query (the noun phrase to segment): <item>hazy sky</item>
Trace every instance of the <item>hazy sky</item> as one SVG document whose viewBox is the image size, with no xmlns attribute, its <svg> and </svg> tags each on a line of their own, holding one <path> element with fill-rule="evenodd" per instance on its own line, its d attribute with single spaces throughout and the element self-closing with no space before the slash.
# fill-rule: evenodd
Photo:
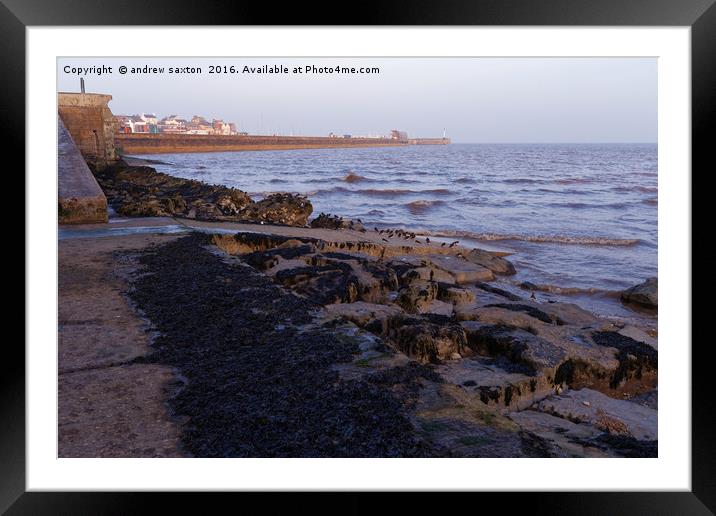
<svg viewBox="0 0 716 516">
<path fill-rule="evenodd" d="M 175 114 L 188 118 L 195 114 L 236 123 L 241 131 L 266 134 L 325 135 L 329 133 L 363 135 L 389 134 L 390 129 L 401 129 L 416 137 L 441 136 L 444 128 L 454 142 L 657 142 L 657 59 L 651 58 L 223 58 L 58 58 L 58 91 L 79 91 L 79 74 L 65 73 L 64 67 L 112 66 L 112 73 L 85 74 L 86 91 L 112 94 L 110 106 L 114 114 L 154 113 L 160 116 Z M 305 74 L 305 66 L 379 67 L 379 74 Z M 244 66 L 257 67 L 264 65 L 284 65 L 291 71 L 286 74 L 242 73 Z M 163 74 L 119 74 L 120 65 L 164 67 Z M 237 74 L 208 74 L 210 65 L 235 66 Z M 201 67 L 200 74 L 168 74 L 168 67 Z M 295 67 L 304 67 L 304 73 L 293 73 Z"/>
</svg>

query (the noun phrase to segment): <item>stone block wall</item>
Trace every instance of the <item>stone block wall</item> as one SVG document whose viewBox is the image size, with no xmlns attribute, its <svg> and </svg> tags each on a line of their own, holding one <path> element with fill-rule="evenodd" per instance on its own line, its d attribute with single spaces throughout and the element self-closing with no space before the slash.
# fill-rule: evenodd
<svg viewBox="0 0 716 516">
<path fill-rule="evenodd" d="M 101 170 L 118 159 L 114 140 L 116 129 L 116 124 L 108 104 L 112 97 L 111 95 L 83 93 L 58 93 L 58 112 L 72 139 L 86 161 L 98 170 Z"/>
</svg>

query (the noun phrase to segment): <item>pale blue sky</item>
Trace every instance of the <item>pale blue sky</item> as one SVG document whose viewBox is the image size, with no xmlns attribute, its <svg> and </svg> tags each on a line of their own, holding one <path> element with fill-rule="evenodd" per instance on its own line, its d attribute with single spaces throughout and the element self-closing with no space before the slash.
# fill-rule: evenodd
<svg viewBox="0 0 716 516">
<path fill-rule="evenodd" d="M 64 67 L 113 66 L 112 74 L 85 74 L 86 91 L 112 94 L 110 107 L 115 114 L 155 113 L 161 116 L 175 114 L 188 118 L 195 114 L 235 122 L 240 129 L 251 133 L 316 135 L 339 134 L 387 134 L 390 129 L 401 129 L 416 137 L 441 136 L 444 127 L 454 142 L 657 142 L 657 60 L 653 58 L 223 58 L 58 58 L 58 91 L 79 91 L 79 76 L 64 72 Z M 369 75 L 312 74 L 208 74 L 209 65 L 257 67 L 264 64 L 289 66 L 378 66 L 381 73 Z M 118 66 L 202 67 L 201 75 L 148 75 L 118 74 Z"/>
</svg>

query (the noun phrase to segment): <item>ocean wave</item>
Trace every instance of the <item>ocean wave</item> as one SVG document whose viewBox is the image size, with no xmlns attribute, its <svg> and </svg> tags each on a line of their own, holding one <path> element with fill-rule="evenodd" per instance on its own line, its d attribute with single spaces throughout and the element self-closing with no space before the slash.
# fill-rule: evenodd
<svg viewBox="0 0 716 516">
<path fill-rule="evenodd" d="M 641 202 L 645 203 L 643 204 L 652 205 L 658 205 L 658 198 L 656 197 L 654 198 L 647 199 Z"/>
<path fill-rule="evenodd" d="M 597 209 L 602 208 L 621 209 L 626 208 L 629 204 L 620 202 L 614 203 L 599 203 L 601 204 L 593 203 L 567 202 L 553 202 L 545 204 L 548 206 L 558 208 L 583 209 Z"/>
<path fill-rule="evenodd" d="M 386 196 L 390 197 L 394 196 L 418 194 L 447 195 L 453 193 L 448 189 L 429 189 L 423 190 L 401 189 L 361 189 L 352 191 L 354 193 L 371 196 Z"/>
<path fill-rule="evenodd" d="M 633 185 L 627 186 L 618 186 L 611 189 L 612 191 L 621 192 L 630 192 L 651 193 L 658 193 L 658 187 L 652 187 Z"/>
<path fill-rule="evenodd" d="M 565 178 L 561 179 L 554 180 L 556 184 L 566 185 L 573 184 L 585 184 L 594 182 L 594 180 L 589 178 Z"/>
<path fill-rule="evenodd" d="M 437 205 L 443 204 L 443 201 L 433 200 L 418 200 L 406 204 L 406 206 L 412 214 L 421 214 L 433 207 Z"/>
<path fill-rule="evenodd" d="M 562 295 L 599 294 L 608 297 L 619 297 L 622 291 L 595 288 L 577 287 L 564 287 L 548 284 L 536 284 L 529 282 L 521 282 L 523 283 L 514 282 L 515 285 L 524 290 L 532 291 L 545 292 Z"/>
<path fill-rule="evenodd" d="M 499 180 L 496 182 L 511 184 L 534 184 L 543 183 L 546 181 L 541 179 L 527 178 L 513 178 L 509 179 L 505 179 Z"/>
<path fill-rule="evenodd" d="M 528 235 L 510 234 L 480 233 L 467 231 L 451 230 L 440 230 L 436 231 L 420 232 L 429 236 L 452 238 L 463 238 L 486 241 L 521 241 L 537 243 L 554 243 L 576 245 L 615 246 L 633 246 L 641 241 L 638 239 L 625 239 L 601 237 L 584 237 L 557 235 Z"/>
</svg>

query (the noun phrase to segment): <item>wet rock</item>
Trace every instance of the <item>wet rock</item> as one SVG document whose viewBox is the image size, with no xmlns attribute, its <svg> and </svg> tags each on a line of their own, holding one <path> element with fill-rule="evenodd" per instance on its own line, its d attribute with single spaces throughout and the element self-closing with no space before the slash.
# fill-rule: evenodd
<svg viewBox="0 0 716 516">
<path fill-rule="evenodd" d="M 590 389 L 568 390 L 560 395 L 551 396 L 538 403 L 538 410 L 561 417 L 576 423 L 586 423 L 594 426 L 603 432 L 613 435 L 632 437 L 638 440 L 656 440 L 658 435 L 658 412 L 650 408 L 627 401 L 614 399 L 599 392 Z"/>
<path fill-rule="evenodd" d="M 648 279 L 643 283 L 632 287 L 623 291 L 621 295 L 622 300 L 627 302 L 636 304 L 651 308 L 658 308 L 658 278 L 654 277 Z"/>
<path fill-rule="evenodd" d="M 514 275 L 516 272 L 514 265 L 506 259 L 488 251 L 477 249 L 472 249 L 465 257 L 468 261 L 482 266 L 490 270 L 496 274 L 507 275 Z"/>
</svg>

